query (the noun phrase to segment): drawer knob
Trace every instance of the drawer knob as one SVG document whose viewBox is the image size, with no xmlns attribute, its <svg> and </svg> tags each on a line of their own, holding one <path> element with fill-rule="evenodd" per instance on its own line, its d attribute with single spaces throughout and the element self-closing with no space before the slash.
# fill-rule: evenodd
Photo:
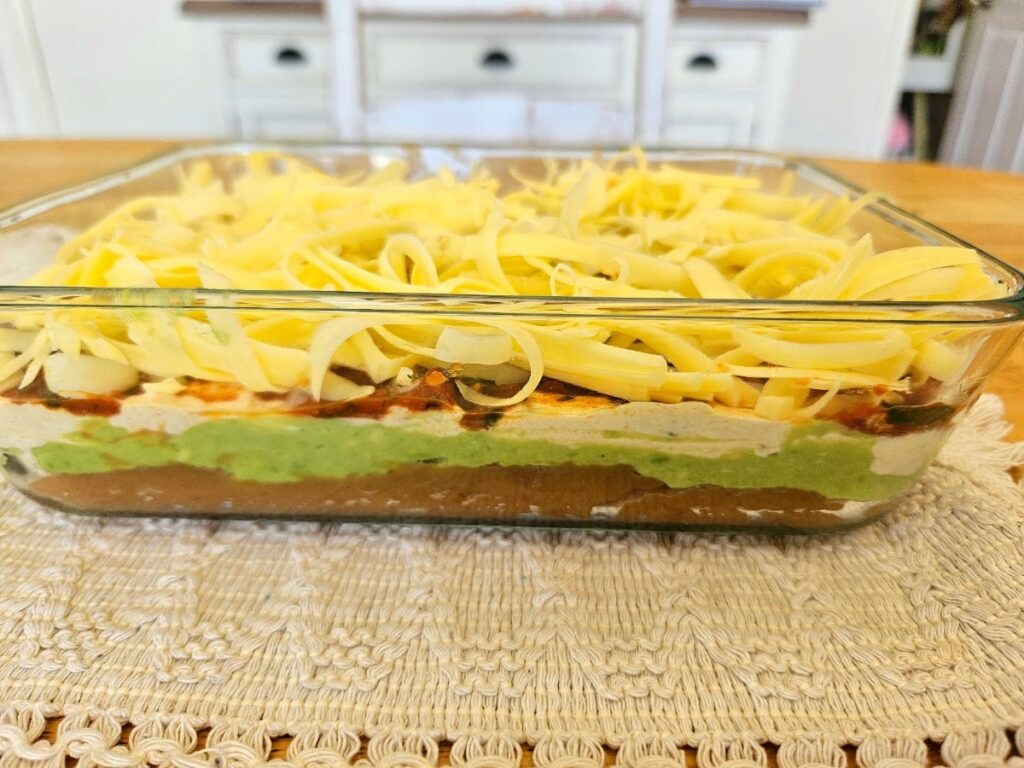
<svg viewBox="0 0 1024 768">
<path fill-rule="evenodd" d="M 686 69 L 695 72 L 711 72 L 716 71 L 718 64 L 716 59 L 712 54 L 700 53 L 691 57 L 686 63 Z"/>
<path fill-rule="evenodd" d="M 286 66 L 303 66 L 308 63 L 306 54 L 301 50 L 291 46 L 284 46 L 277 51 L 275 55 L 275 59 L 278 64 Z"/>
<path fill-rule="evenodd" d="M 506 51 L 499 49 L 490 49 L 481 57 L 480 66 L 485 69 L 494 70 L 506 70 L 511 68 L 515 65 L 512 56 Z"/>
</svg>

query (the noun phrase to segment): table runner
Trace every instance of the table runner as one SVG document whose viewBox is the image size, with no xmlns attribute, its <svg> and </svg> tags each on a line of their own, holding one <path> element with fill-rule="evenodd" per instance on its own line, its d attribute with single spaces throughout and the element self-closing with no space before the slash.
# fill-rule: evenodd
<svg viewBox="0 0 1024 768">
<path fill-rule="evenodd" d="M 528 743 L 540 768 L 599 768 L 612 748 L 618 765 L 634 768 L 682 766 L 689 750 L 702 768 L 762 768 L 769 760 L 764 744 L 775 744 L 781 768 L 844 767 L 843 744 L 857 745 L 857 761 L 866 768 L 906 768 L 926 762 L 926 739 L 940 740 L 947 764 L 975 768 L 1011 761 L 1020 767 L 1024 735 L 1024 494 L 1005 470 L 1024 461 L 1024 445 L 1000 442 L 1007 429 L 999 399 L 986 395 L 970 412 L 923 481 L 892 516 L 841 536 L 794 537 L 91 518 L 52 513 L 4 488 L 0 507 L 0 766 L 60 766 L 71 756 L 84 768 L 154 765 L 245 768 L 266 763 L 272 736 L 293 735 L 287 758 L 295 766 L 362 766 L 426 768 L 437 763 L 439 741 L 451 742 L 451 763 L 469 768 L 512 768 Z M 53 743 L 38 740 L 48 717 L 64 717 Z"/>
</svg>

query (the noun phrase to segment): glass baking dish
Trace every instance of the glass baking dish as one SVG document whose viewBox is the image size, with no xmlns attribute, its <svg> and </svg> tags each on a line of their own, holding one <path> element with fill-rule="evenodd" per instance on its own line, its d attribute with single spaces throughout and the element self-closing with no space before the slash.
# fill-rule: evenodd
<svg viewBox="0 0 1024 768">
<path fill-rule="evenodd" d="M 32 357 L 37 370 L 0 377 L 0 443 L 8 479 L 43 504 L 74 512 L 120 515 L 172 515 L 576 526 L 826 531 L 877 518 L 915 484 L 987 377 L 1019 337 L 1024 276 L 990 255 L 980 254 L 986 275 L 1005 288 L 1005 298 L 960 302 L 832 301 L 497 295 L 206 288 L 88 288 L 20 285 L 68 239 L 128 200 L 174 192 L 186 168 L 208 161 L 214 174 L 229 178 L 251 153 L 282 152 L 337 175 L 360 173 L 402 159 L 413 181 L 447 168 L 459 178 L 484 165 L 504 185 L 543 166 L 584 157 L 582 152 L 421 147 L 228 145 L 186 149 L 0 213 L 0 370 Z M 744 333 L 776 338 L 810 329 L 835 343 L 905 333 L 938 354 L 914 365 L 894 389 L 850 372 L 827 385 L 798 377 L 805 401 L 764 397 L 781 409 L 754 407 L 767 388 L 749 364 L 714 373 L 688 371 L 676 358 L 659 364 L 677 386 L 675 397 L 633 398 L 629 375 L 612 393 L 591 390 L 588 366 L 620 354 L 587 338 L 551 347 L 553 333 L 595 326 L 635 344 L 656 333 L 727 346 Z M 787 184 L 794 195 L 855 196 L 861 192 L 807 162 L 741 151 L 649 151 L 649 161 L 758 180 L 764 190 Z M 467 389 L 506 393 L 521 383 L 440 359 L 440 348 L 395 347 L 395 338 L 435 339 L 447 327 L 502 340 L 510 349 L 503 370 L 529 369 L 527 348 L 544 341 L 545 377 L 529 399 L 509 407 L 467 398 Z M 55 356 L 101 355 L 100 346 L 62 336 L 67 327 L 101 329 L 116 341 L 131 339 L 135 377 L 118 392 L 98 395 L 53 392 L 38 369 L 57 377 Z M 848 223 L 853 235 L 870 234 L 878 250 L 963 242 L 880 199 L 858 211 Z M 329 379 L 359 391 L 343 397 L 316 399 L 309 383 L 281 385 L 283 358 L 271 360 L 268 343 L 288 347 L 289 364 L 304 365 L 332 331 Z M 242 323 L 271 383 L 268 387 L 202 374 L 236 353 L 231 335 Z M 362 333 L 405 363 L 391 377 L 354 372 L 345 352 Z M 174 379 L 169 360 L 194 352 L 182 335 L 199 326 L 214 330 L 203 337 L 205 361 L 196 374 Z M 273 328 L 290 328 L 288 339 L 273 339 Z M 740 395 L 714 396 L 730 385 Z"/>
</svg>

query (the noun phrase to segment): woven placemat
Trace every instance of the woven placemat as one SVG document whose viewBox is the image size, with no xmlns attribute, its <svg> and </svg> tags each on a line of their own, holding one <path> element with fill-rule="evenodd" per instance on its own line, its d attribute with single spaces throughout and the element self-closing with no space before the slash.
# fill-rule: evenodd
<svg viewBox="0 0 1024 768">
<path fill-rule="evenodd" d="M 540 768 L 599 768 L 606 748 L 616 748 L 616 764 L 637 768 L 680 766 L 689 747 L 706 768 L 758 768 L 768 763 L 764 743 L 776 744 L 782 768 L 847 765 L 842 744 L 858 745 L 858 761 L 867 768 L 898 768 L 925 763 L 925 739 L 942 740 L 945 762 L 968 768 L 1021 761 L 1013 730 L 1024 736 L 1024 495 L 1005 470 L 1024 461 L 1024 446 L 999 442 L 1006 430 L 1000 400 L 987 395 L 972 410 L 917 490 L 886 520 L 846 534 L 819 538 L 156 520 L 104 520 L 51 513 L 4 488 L 0 507 L 0 765 L 60 765 L 70 755 L 83 767 L 126 768 L 148 764 L 200 768 L 245 768 L 265 763 L 273 735 L 294 735 L 288 756 L 295 766 L 345 766 L 369 738 L 364 762 L 380 768 L 425 767 L 436 763 L 439 741 L 450 741 L 452 763 L 473 768 L 512 768 L 528 743 Z M 47 717 L 64 717 L 53 743 L 38 741 Z M 125 727 L 132 727 L 127 745 L 117 746 Z M 201 750 L 196 731 L 211 729 Z"/>
</svg>

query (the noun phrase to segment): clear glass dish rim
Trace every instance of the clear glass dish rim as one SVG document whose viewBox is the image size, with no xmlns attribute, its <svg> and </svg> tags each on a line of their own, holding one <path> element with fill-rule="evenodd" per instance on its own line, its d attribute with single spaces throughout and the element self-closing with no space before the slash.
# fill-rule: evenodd
<svg viewBox="0 0 1024 768">
<path fill-rule="evenodd" d="M 60 286 L 0 285 L 0 310 L 93 308 L 256 309 L 263 311 L 343 311 L 370 314 L 457 315 L 469 312 L 475 316 L 524 318 L 605 317 L 612 313 L 617 319 L 760 320 L 842 323 L 904 323 L 934 325 L 1003 325 L 1024 320 L 1024 273 L 1012 265 L 881 197 L 863 209 L 913 236 L 933 238 L 972 249 L 1016 284 L 1013 294 L 995 299 L 955 302 L 908 302 L 759 299 L 656 299 L 632 297 L 564 297 L 481 294 L 394 293 L 327 291 L 214 290 L 195 288 L 85 288 Z M 312 156 L 410 152 L 472 153 L 495 157 L 567 158 L 618 153 L 626 147 L 542 147 L 475 144 L 455 145 L 358 142 L 235 142 L 188 145 L 166 151 L 117 171 L 62 188 L 0 210 L 0 231 L 61 206 L 157 173 L 181 163 L 215 157 L 264 152 Z M 763 151 L 727 149 L 694 149 L 658 145 L 643 147 L 649 158 L 657 160 L 738 162 L 792 170 L 832 194 L 862 195 L 866 190 L 806 158 Z M 836 317 L 833 313 L 865 312 L 859 317 Z M 299 302 L 314 302 L 317 306 L 299 306 Z"/>
</svg>

